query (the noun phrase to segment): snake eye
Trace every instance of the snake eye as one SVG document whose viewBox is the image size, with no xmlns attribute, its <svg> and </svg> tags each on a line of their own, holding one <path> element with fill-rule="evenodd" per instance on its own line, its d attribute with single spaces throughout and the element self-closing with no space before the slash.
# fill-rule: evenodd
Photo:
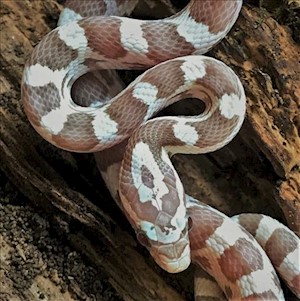
<svg viewBox="0 0 300 301">
<path fill-rule="evenodd" d="M 192 229 L 193 225 L 193 221 L 191 217 L 188 217 L 188 231 L 190 231 Z"/>
<path fill-rule="evenodd" d="M 140 244 L 141 244 L 145 247 L 150 247 L 149 239 L 147 237 L 143 232 L 138 232 L 137 234 L 137 238 Z"/>
</svg>

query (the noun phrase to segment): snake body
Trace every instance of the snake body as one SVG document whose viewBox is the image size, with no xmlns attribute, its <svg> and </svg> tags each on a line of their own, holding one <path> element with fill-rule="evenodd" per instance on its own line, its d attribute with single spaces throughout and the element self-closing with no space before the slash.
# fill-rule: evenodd
<svg viewBox="0 0 300 301">
<path fill-rule="evenodd" d="M 25 111 L 32 125 L 46 140 L 63 149 L 79 152 L 97 152 L 98 165 L 113 196 L 119 203 L 137 233 L 138 239 L 146 246 L 157 263 L 169 272 L 178 272 L 187 268 L 191 260 L 214 276 L 229 300 L 284 300 L 283 294 L 276 274 L 268 257 L 251 235 L 235 222 L 216 210 L 186 195 L 169 156 L 178 152 L 191 153 L 206 153 L 220 148 L 232 140 L 242 125 L 245 112 L 245 94 L 240 81 L 230 68 L 217 60 L 199 55 L 206 52 L 225 36 L 236 20 L 242 4 L 241 0 L 193 0 L 180 12 L 166 19 L 151 21 L 135 20 L 119 16 L 131 13 L 138 0 L 96 0 L 74 1 L 68 0 L 59 21 L 60 26 L 45 36 L 35 49 L 25 66 L 22 84 L 22 98 Z M 280 271 L 286 271 L 286 281 L 296 294 L 300 295 L 300 273 L 296 266 L 295 255 L 299 249 L 299 239 L 289 231 L 289 248 L 281 252 L 280 261 L 276 255 L 273 260 Z M 146 121 L 166 106 L 188 97 L 201 99 L 207 108 L 198 117 L 163 117 Z M 139 69 L 150 68 L 121 92 L 122 85 L 116 78 L 116 73 L 105 69 Z M 254 225 L 257 218 L 250 218 Z M 188 226 L 188 219 L 192 220 L 192 225 Z M 275 225 L 269 232 L 275 232 Z M 244 226 L 249 223 L 241 221 Z"/>
</svg>

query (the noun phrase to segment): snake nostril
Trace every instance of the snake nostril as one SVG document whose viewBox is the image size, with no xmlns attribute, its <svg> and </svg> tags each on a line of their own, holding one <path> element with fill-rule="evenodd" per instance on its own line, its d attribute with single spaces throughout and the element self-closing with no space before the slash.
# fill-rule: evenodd
<svg viewBox="0 0 300 301">
<path fill-rule="evenodd" d="M 145 247 L 150 247 L 150 243 L 148 237 L 142 232 L 138 232 L 137 234 L 137 238 L 140 244 L 141 244 Z"/>
<path fill-rule="evenodd" d="M 191 217 L 189 217 L 188 220 L 188 231 L 190 231 L 192 229 L 193 225 L 193 221 Z"/>
</svg>

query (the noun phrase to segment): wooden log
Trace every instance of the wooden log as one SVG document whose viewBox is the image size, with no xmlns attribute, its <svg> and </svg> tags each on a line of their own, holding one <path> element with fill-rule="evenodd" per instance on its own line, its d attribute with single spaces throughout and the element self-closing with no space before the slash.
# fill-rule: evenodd
<svg viewBox="0 0 300 301">
<path fill-rule="evenodd" d="M 41 1 L 17 1 L 3 0 L 1 4 L 2 26 L 1 57 L 1 141 L 1 169 L 9 179 L 30 201 L 36 211 L 43 212 L 55 230 L 96 267 L 104 273 L 114 289 L 122 300 L 192 300 L 192 268 L 180 275 L 168 275 L 159 269 L 142 247 L 138 245 L 128 223 L 111 199 L 99 175 L 92 155 L 78 155 L 59 150 L 42 140 L 31 127 L 24 114 L 20 100 L 20 84 L 23 66 L 32 49 L 45 34 L 55 27 L 61 6 L 55 0 Z M 299 124 L 299 90 L 300 82 L 299 57 L 300 49 L 292 37 L 292 27 L 281 25 L 266 10 L 244 5 L 240 18 L 231 33 L 209 55 L 216 57 L 232 67 L 242 80 L 247 96 L 247 118 L 239 135 L 230 145 L 215 153 L 201 156 L 176 156 L 173 160 L 180 174 L 187 192 L 230 215 L 242 212 L 262 212 L 285 222 L 298 233 L 300 225 L 299 164 L 300 155 Z M 50 285 L 41 285 L 41 275 L 31 279 L 45 294 Z M 71 300 L 71 296 L 67 297 L 54 288 L 50 292 L 58 294 L 60 300 Z M 34 300 L 32 291 L 25 291 L 26 299 Z M 9 279 L 6 275 L 7 291 L 10 291 Z M 0 275 L 1 283 L 4 276 Z M 11 243 L 4 239 L 6 244 Z"/>
</svg>

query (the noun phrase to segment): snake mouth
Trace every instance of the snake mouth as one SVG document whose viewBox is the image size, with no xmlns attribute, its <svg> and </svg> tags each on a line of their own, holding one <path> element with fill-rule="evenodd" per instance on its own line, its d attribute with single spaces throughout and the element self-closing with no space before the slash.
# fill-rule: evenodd
<svg viewBox="0 0 300 301">
<path fill-rule="evenodd" d="M 150 252 L 152 256 L 158 265 L 163 269 L 170 273 L 178 273 L 183 271 L 187 269 L 191 262 L 190 246 L 189 245 L 188 234 L 181 238 L 177 241 L 169 244 L 151 245 Z"/>
</svg>

